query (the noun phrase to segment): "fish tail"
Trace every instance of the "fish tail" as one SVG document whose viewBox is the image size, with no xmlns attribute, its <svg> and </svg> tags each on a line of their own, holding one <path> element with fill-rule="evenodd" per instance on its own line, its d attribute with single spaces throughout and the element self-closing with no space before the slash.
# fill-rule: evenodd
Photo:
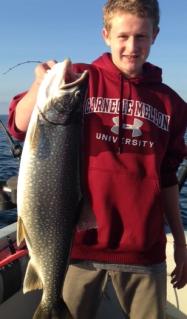
<svg viewBox="0 0 187 319">
<path fill-rule="evenodd" d="M 61 301 L 54 307 L 50 308 L 45 305 L 41 302 L 37 308 L 34 314 L 33 319 L 69 319 L 73 319 L 72 315 L 70 314 L 69 310 L 64 302 L 65 301 Z"/>
<path fill-rule="evenodd" d="M 23 288 L 23 292 L 26 293 L 26 292 L 38 289 L 42 289 L 43 287 L 42 281 L 39 276 L 35 268 L 32 264 L 31 259 L 28 264 L 24 280 Z"/>
</svg>

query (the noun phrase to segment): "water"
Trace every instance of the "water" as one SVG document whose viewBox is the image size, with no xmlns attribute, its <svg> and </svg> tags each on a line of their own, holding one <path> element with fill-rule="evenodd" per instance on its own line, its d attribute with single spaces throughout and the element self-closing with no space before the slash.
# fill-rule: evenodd
<svg viewBox="0 0 187 319">
<path fill-rule="evenodd" d="M 11 154 L 10 147 L 7 141 L 7 139 L 3 131 L 0 128 L 0 181 L 5 181 L 12 176 L 18 175 L 17 174 L 19 165 L 19 161 L 18 160 L 13 158 Z M 187 180 L 186 180 L 182 189 L 180 193 L 180 206 L 182 218 L 185 229 L 187 229 Z M 1 228 L 16 221 L 16 209 L 12 209 L 14 210 L 0 211 L 0 228 Z M 7 116 L 5 115 L 0 115 L 0 119 L 6 124 L 7 120 Z"/>
<path fill-rule="evenodd" d="M 10 177 L 18 175 L 17 174 L 19 165 L 19 161 L 16 159 L 14 159 L 11 153 L 9 144 L 8 143 L 6 136 L 4 132 L 1 128 L 1 125 L 0 127 L 0 181 L 5 181 L 9 179 Z M 16 221 L 16 209 L 11 209 L 13 210 L 0 211 L 0 228 L 1 228 Z M 0 115 L 0 119 L 5 125 L 7 121 L 7 116 L 5 115 Z"/>
</svg>

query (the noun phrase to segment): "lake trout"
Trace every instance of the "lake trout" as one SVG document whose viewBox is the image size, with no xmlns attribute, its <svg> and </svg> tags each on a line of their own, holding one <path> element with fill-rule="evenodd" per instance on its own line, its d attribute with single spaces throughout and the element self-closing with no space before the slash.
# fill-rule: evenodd
<svg viewBox="0 0 187 319">
<path fill-rule="evenodd" d="M 62 299 L 62 288 L 68 264 L 73 234 L 79 212 L 79 206 L 82 196 L 81 190 L 80 155 L 83 115 L 83 105 L 86 93 L 88 74 L 87 70 L 81 74 L 72 73 L 70 59 L 54 65 L 47 73 L 39 88 L 36 104 L 32 113 L 25 140 L 21 159 L 18 177 L 17 202 L 18 213 L 17 232 L 17 242 L 19 246 L 25 239 L 30 257 L 24 280 L 23 293 L 36 289 L 43 289 L 42 299 L 34 315 L 33 319 L 63 319 L 68 311 Z"/>
</svg>

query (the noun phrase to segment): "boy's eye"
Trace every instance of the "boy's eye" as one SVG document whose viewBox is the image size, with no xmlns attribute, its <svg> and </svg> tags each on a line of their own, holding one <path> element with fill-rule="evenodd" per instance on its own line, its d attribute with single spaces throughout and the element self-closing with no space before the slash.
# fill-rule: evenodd
<svg viewBox="0 0 187 319">
<path fill-rule="evenodd" d="M 139 40 L 141 40 L 146 39 L 146 35 L 140 34 L 139 34 L 135 36 L 134 39 Z M 118 37 L 119 39 L 128 40 L 129 36 L 127 35 L 126 35 L 120 34 L 122 35 L 118 35 Z"/>
<path fill-rule="evenodd" d="M 143 34 L 140 34 L 135 37 L 138 39 L 145 39 L 147 36 Z"/>
<path fill-rule="evenodd" d="M 128 36 L 126 35 L 119 35 L 118 38 L 123 39 L 128 39 Z"/>
</svg>

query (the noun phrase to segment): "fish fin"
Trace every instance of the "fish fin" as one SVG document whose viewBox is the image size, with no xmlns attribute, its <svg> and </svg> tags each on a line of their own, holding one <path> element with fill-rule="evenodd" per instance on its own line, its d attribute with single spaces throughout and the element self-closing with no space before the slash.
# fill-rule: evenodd
<svg viewBox="0 0 187 319">
<path fill-rule="evenodd" d="M 32 130 L 32 131 L 30 134 L 30 152 L 36 156 L 36 158 L 39 158 L 40 160 L 44 160 L 51 154 L 51 150 L 50 139 L 47 135 L 45 131 L 45 125 L 43 125 L 42 126 L 41 121 L 37 120 L 36 123 L 33 123 Z M 38 147 L 40 150 L 40 152 L 38 152 Z"/>
<path fill-rule="evenodd" d="M 63 300 L 60 300 L 58 304 L 51 308 L 51 309 L 41 302 L 37 308 L 34 314 L 33 319 L 69 319 L 73 319 L 72 314 L 71 316 L 70 312 L 65 303 Z"/>
<path fill-rule="evenodd" d="M 32 246 L 29 236 L 25 227 L 23 221 L 21 217 L 18 217 L 17 226 L 17 245 L 19 246 L 25 241 L 27 242 L 25 243 L 31 247 L 32 247 Z"/>
<path fill-rule="evenodd" d="M 25 237 L 25 228 L 22 220 L 21 217 L 18 217 L 17 226 L 17 245 L 20 246 L 20 244 L 24 241 Z"/>
<path fill-rule="evenodd" d="M 38 117 L 37 120 L 33 123 L 32 128 L 32 130 L 30 134 L 30 147 L 32 151 L 32 152 L 36 152 L 37 148 L 37 145 L 39 144 L 35 143 L 39 140 L 40 133 L 39 135 L 40 128 L 39 130 Z"/>
<path fill-rule="evenodd" d="M 31 259 L 28 264 L 24 280 L 23 287 L 23 292 L 26 293 L 26 292 L 38 289 L 42 289 L 43 288 L 43 284 L 41 279 L 40 278 L 37 272 L 35 267 L 33 265 Z"/>
</svg>

